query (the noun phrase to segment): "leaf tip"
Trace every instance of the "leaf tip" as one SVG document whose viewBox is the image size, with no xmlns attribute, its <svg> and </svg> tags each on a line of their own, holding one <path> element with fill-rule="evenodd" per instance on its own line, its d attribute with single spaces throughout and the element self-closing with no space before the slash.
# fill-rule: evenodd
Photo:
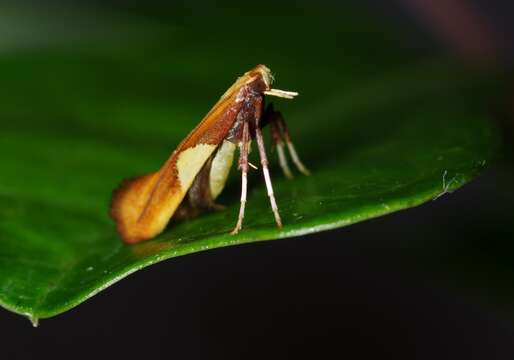
<svg viewBox="0 0 514 360">
<path fill-rule="evenodd" d="M 39 326 L 39 318 L 31 314 L 27 314 L 27 316 L 33 327 L 36 328 Z"/>
</svg>

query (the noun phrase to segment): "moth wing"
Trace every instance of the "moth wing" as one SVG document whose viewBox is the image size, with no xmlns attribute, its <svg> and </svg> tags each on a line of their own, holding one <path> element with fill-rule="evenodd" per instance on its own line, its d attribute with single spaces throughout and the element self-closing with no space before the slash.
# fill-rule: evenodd
<svg viewBox="0 0 514 360">
<path fill-rule="evenodd" d="M 113 194 L 111 206 L 111 215 L 117 224 L 118 231 L 125 242 L 130 243 L 136 243 L 154 237 L 162 232 L 180 204 L 204 164 L 223 141 L 232 127 L 243 104 L 238 98 L 240 91 L 256 74 L 249 72 L 237 80 L 224 94 L 204 118 L 179 145 L 161 169 L 157 172 L 124 181 L 121 185 Z M 210 187 L 218 194 L 223 189 L 228 171 L 218 179 L 218 184 Z"/>
<path fill-rule="evenodd" d="M 146 205 L 146 199 L 148 199 L 158 179 L 159 173 L 149 174 L 124 180 L 117 189 L 113 192 L 110 215 L 117 222 L 117 229 L 125 242 L 130 243 L 134 243 L 139 241 L 144 235 L 145 229 L 137 225 L 138 220 Z"/>
<path fill-rule="evenodd" d="M 216 145 L 198 144 L 197 146 L 187 149 L 179 153 L 175 152 L 162 168 L 157 172 L 125 180 L 113 194 L 111 206 L 111 215 L 116 222 L 118 230 L 125 242 L 134 243 L 151 238 L 162 232 L 185 196 L 196 176 L 216 148 Z"/>
<path fill-rule="evenodd" d="M 236 145 L 230 141 L 224 140 L 222 144 L 219 148 L 212 162 L 209 177 L 209 184 L 211 196 L 214 201 L 222 191 L 226 183 L 233 162 Z"/>
</svg>

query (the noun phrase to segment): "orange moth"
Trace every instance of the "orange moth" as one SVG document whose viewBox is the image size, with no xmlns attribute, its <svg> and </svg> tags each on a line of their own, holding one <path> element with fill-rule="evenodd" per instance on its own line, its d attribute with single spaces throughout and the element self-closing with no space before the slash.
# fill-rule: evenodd
<svg viewBox="0 0 514 360">
<path fill-rule="evenodd" d="M 236 234 L 241 230 L 244 216 L 247 191 L 247 175 L 249 166 L 255 167 L 248 162 L 251 140 L 255 137 L 259 152 L 265 184 L 277 226 L 281 227 L 282 223 L 274 196 L 262 134 L 262 128 L 266 125 L 270 125 L 272 141 L 276 147 L 280 165 L 287 178 L 292 176 L 285 154 L 286 146 L 293 162 L 301 172 L 307 175 L 308 171 L 300 160 L 290 139 L 285 122 L 280 112 L 275 111 L 271 104 L 264 110 L 264 95 L 293 99 L 298 93 L 271 88 L 274 79 L 270 71 L 265 65 L 258 65 L 237 79 L 202 120 L 178 146 L 161 168 L 156 172 L 126 180 L 114 191 L 111 206 L 111 215 L 123 240 L 127 243 L 135 243 L 155 237 L 164 230 L 171 218 L 188 218 L 196 215 L 205 210 L 221 207 L 214 202 L 223 189 L 233 160 L 235 149 L 239 147 L 239 168 L 242 174 L 240 210 L 236 225 L 231 234 Z"/>
</svg>

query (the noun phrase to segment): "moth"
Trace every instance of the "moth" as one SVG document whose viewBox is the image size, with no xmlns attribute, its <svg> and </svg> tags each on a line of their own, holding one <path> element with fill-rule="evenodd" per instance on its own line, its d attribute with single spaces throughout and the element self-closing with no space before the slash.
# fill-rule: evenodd
<svg viewBox="0 0 514 360">
<path fill-rule="evenodd" d="M 286 147 L 293 162 L 301 173 L 308 175 L 308 171 L 299 158 L 288 132 L 285 121 L 280 112 L 275 111 L 271 103 L 264 109 L 264 96 L 273 96 L 292 100 L 299 93 L 271 88 L 274 78 L 270 70 L 265 65 L 258 65 L 237 79 L 224 94 L 198 125 L 182 141 L 164 164 L 158 171 L 145 175 L 125 180 L 113 193 L 111 205 L 111 216 L 116 223 L 118 232 L 126 243 L 135 243 L 155 237 L 164 230 L 171 218 L 178 219 L 190 218 L 206 210 L 221 208 L 215 201 L 224 188 L 234 158 L 235 150 L 239 149 L 238 167 L 241 172 L 241 194 L 239 215 L 232 234 L 237 234 L 242 228 L 247 198 L 247 176 L 249 167 L 255 167 L 248 160 L 252 139 L 256 140 L 261 162 L 262 171 L 271 207 L 277 226 L 283 227 L 274 195 L 262 133 L 262 127 L 269 125 L 271 132 L 271 139 L 276 148 L 280 165 L 286 177 L 293 177 L 285 153 Z"/>
</svg>

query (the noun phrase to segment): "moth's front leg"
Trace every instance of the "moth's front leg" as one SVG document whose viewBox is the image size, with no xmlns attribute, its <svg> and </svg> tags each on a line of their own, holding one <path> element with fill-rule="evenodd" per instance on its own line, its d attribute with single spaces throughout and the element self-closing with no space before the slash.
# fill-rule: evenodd
<svg viewBox="0 0 514 360">
<path fill-rule="evenodd" d="M 261 163 L 263 174 L 264 177 L 268 195 L 277 226 L 282 228 L 282 222 L 279 213 L 275 198 L 269 171 L 268 165 L 268 161 L 265 149 L 261 127 L 262 129 L 261 121 L 262 115 L 263 101 L 262 97 L 258 97 L 255 101 L 255 135 L 258 147 Z"/>
</svg>

